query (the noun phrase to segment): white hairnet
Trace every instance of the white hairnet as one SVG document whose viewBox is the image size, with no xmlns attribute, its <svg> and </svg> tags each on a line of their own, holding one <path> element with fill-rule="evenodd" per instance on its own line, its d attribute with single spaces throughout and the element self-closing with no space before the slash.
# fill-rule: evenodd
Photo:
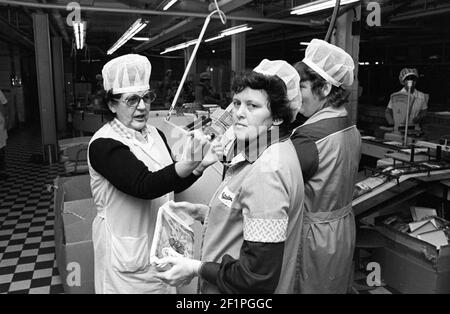
<svg viewBox="0 0 450 314">
<path fill-rule="evenodd" d="M 419 76 L 418 70 L 414 68 L 405 68 L 401 70 L 399 75 L 399 79 L 402 85 L 403 83 L 404 85 L 404 81 L 406 77 L 411 75 L 416 76 L 417 79 Z"/>
<path fill-rule="evenodd" d="M 149 83 L 151 71 L 151 65 L 149 61 L 146 57 L 136 54 L 127 54 L 111 60 L 103 67 L 102 72 L 104 88 L 107 92 L 112 89 L 113 94 L 137 92 L 147 90 L 150 88 Z"/>
<path fill-rule="evenodd" d="M 338 87 L 342 85 L 345 86 L 352 86 L 354 79 L 354 62 L 351 56 L 342 49 L 325 41 L 317 39 L 313 39 L 308 46 L 305 53 L 305 57 L 302 61 L 327 81 L 333 85 Z"/>
<path fill-rule="evenodd" d="M 275 75 L 283 80 L 287 88 L 287 97 L 290 102 L 290 107 L 293 112 L 293 119 L 295 119 L 296 115 L 300 109 L 302 104 L 302 98 L 300 90 L 300 77 L 296 69 L 284 60 L 275 60 L 271 61 L 265 58 L 253 71 L 266 75 Z"/>
</svg>

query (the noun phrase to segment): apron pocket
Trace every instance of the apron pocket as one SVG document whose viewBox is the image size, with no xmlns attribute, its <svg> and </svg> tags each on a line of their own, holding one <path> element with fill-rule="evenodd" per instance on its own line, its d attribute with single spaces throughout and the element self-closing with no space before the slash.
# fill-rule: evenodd
<svg viewBox="0 0 450 314">
<path fill-rule="evenodd" d="M 112 234 L 112 243 L 111 262 L 114 269 L 120 272 L 128 273 L 145 272 L 150 266 L 149 255 L 148 236 L 146 235 L 139 238 L 127 237 L 117 237 Z"/>
</svg>

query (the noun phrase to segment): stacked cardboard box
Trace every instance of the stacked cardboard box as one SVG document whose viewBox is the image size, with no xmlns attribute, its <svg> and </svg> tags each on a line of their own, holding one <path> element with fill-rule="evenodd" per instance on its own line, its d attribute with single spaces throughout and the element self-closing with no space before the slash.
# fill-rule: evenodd
<svg viewBox="0 0 450 314">
<path fill-rule="evenodd" d="M 92 223 L 96 213 L 95 207 L 90 189 L 89 175 L 66 178 L 55 178 L 54 202 L 55 214 L 55 250 L 57 263 L 63 286 L 66 293 L 84 293 L 82 294 L 94 293 L 94 260 L 92 240 Z"/>
<path fill-rule="evenodd" d="M 66 174 L 80 174 L 88 172 L 87 157 L 87 150 L 89 142 L 92 137 L 79 137 L 75 138 L 72 138 L 59 141 L 60 153 L 60 160 L 64 165 L 64 167 Z"/>
</svg>

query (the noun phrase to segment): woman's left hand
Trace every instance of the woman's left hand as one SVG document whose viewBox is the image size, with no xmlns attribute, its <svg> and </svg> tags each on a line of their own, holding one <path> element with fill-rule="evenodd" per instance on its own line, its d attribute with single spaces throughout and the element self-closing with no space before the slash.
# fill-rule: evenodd
<svg viewBox="0 0 450 314">
<path fill-rule="evenodd" d="M 159 260 L 157 265 L 164 265 L 171 264 L 172 266 L 169 270 L 155 274 L 155 277 L 159 279 L 172 286 L 183 286 L 189 284 L 194 277 L 197 276 L 200 269 L 201 263 L 199 260 L 195 260 L 183 257 L 167 257 Z M 158 266 L 156 268 L 158 271 Z"/>
<path fill-rule="evenodd" d="M 218 161 L 223 157 L 224 152 L 224 148 L 222 144 L 221 144 L 219 140 L 215 139 L 211 144 L 211 145 L 205 156 L 201 162 L 196 169 L 197 171 L 201 173 L 207 168 Z"/>
<path fill-rule="evenodd" d="M 207 138 L 205 134 L 199 130 L 195 130 L 188 133 L 189 138 L 185 150 L 184 155 L 184 159 L 188 161 L 199 162 L 203 160 L 210 147 L 210 143 Z"/>
</svg>

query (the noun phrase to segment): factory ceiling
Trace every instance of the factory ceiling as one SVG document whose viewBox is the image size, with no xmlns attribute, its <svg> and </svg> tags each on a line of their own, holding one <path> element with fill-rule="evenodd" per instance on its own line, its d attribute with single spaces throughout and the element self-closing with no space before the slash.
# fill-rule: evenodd
<svg viewBox="0 0 450 314">
<path fill-rule="evenodd" d="M 139 41 L 130 40 L 115 52 L 118 54 L 134 52 L 158 56 L 165 48 L 198 38 L 206 16 L 214 10 L 214 0 L 177 0 L 167 11 L 162 10 L 171 0 L 81 0 L 76 2 L 81 6 L 81 19 L 87 22 L 86 35 L 87 49 L 77 53 L 83 53 L 92 59 L 99 58 L 106 58 L 106 52 L 139 17 L 150 22 L 137 36 L 148 37 L 147 41 Z M 224 26 L 218 16 L 214 14 L 203 38 L 213 37 L 226 28 L 246 23 L 254 29 L 246 32 L 247 48 L 273 50 L 277 50 L 282 46 L 289 54 L 304 49 L 299 42 L 309 40 L 314 37 L 323 38 L 326 33 L 332 13 L 331 9 L 300 16 L 291 15 L 292 8 L 311 1 L 308 0 L 221 0 L 217 3 L 227 17 L 227 22 Z M 358 21 L 363 43 L 391 42 L 395 43 L 434 38 L 439 39 L 450 38 L 450 5 L 447 0 L 362 0 L 362 16 Z M 33 25 L 32 14 L 37 13 L 48 13 L 51 35 L 63 37 L 65 53 L 75 52 L 74 33 L 72 27 L 67 24 L 67 17 L 72 11 L 66 9 L 71 0 L 34 0 L 18 1 L 0 0 L 0 40 L 28 48 L 33 48 Z M 381 8 L 381 26 L 369 27 L 365 22 L 368 13 L 367 6 L 371 2 L 378 2 Z M 225 53 L 231 51 L 230 36 L 203 44 L 202 47 Z M 341 8 L 340 14 L 352 10 L 355 4 L 351 4 Z M 167 57 L 182 56 L 182 51 L 167 54 Z"/>
</svg>

